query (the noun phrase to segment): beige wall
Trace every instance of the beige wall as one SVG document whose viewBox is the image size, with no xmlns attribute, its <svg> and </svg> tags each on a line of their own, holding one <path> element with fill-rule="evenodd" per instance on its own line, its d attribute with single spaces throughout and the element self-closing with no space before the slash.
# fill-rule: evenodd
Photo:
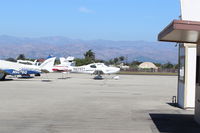
<svg viewBox="0 0 200 133">
<path fill-rule="evenodd" d="M 195 106 L 195 97 L 196 79 L 196 45 L 194 44 L 190 44 L 186 43 L 188 44 L 180 45 L 179 56 L 179 61 L 180 67 L 178 87 L 178 104 L 180 107 L 185 109 L 190 108 L 194 108 Z"/>
</svg>

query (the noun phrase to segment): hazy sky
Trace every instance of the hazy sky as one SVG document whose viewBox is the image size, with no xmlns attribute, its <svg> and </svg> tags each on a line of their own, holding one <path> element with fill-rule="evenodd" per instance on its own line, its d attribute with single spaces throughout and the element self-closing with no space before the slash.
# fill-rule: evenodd
<svg viewBox="0 0 200 133">
<path fill-rule="evenodd" d="M 65 36 L 70 38 L 89 39 L 98 39 L 121 40 L 135 40 L 156 41 L 157 35 L 172 19 L 178 19 L 180 12 L 180 5 L 179 0 L 0 0 L 0 35 L 9 35 L 27 37 L 56 36 Z"/>
</svg>

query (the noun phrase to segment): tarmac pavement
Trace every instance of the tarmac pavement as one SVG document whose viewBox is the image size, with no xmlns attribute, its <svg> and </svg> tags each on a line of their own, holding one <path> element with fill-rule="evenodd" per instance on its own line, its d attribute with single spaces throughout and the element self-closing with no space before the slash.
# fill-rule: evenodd
<svg viewBox="0 0 200 133">
<path fill-rule="evenodd" d="M 94 80 L 93 76 L 85 74 L 72 74 L 66 75 L 67 78 L 63 79 L 66 76 L 58 73 L 45 74 L 40 77 L 25 79 L 12 78 L 14 79 L 0 82 L 0 133 L 153 133 L 165 132 L 170 133 L 190 133 L 195 132 L 199 133 L 200 127 L 193 121 L 193 110 L 185 110 L 175 107 L 171 104 L 172 96 L 176 96 L 177 90 L 177 76 L 156 76 L 134 75 L 120 75 L 120 79 L 116 80 L 112 79 L 112 76 L 108 76 L 103 80 Z"/>
</svg>

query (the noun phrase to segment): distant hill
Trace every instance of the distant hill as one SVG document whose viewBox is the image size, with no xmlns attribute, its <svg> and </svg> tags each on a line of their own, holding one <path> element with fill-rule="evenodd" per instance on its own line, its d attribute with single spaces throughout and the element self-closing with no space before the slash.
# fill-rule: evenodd
<svg viewBox="0 0 200 133">
<path fill-rule="evenodd" d="M 136 41 L 123 41 L 101 40 L 88 40 L 72 39 L 65 37 L 58 36 L 48 37 L 33 38 L 8 36 L 6 35 L 0 35 L 0 58 L 16 57 L 20 54 L 25 54 L 26 57 L 33 58 L 44 58 L 51 54 L 58 57 L 71 55 L 77 57 L 83 57 L 83 53 L 91 48 L 95 52 L 98 59 L 102 59 L 107 60 L 115 57 L 122 56 L 128 57 L 128 61 L 138 60 L 141 61 L 149 61 L 165 63 L 165 62 L 169 61 L 173 63 L 177 63 L 178 53 L 178 49 L 174 44 L 170 44 L 158 42 Z"/>
</svg>

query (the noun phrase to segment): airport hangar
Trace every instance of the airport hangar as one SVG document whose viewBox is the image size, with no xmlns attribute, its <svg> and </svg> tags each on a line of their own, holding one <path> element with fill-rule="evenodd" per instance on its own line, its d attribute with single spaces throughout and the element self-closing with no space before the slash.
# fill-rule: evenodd
<svg viewBox="0 0 200 133">
<path fill-rule="evenodd" d="M 200 13 L 199 15 L 200 9 L 200 1 L 198 0 L 181 0 L 181 20 L 175 20 L 159 33 L 158 38 L 159 41 L 171 42 L 175 42 L 179 43 L 179 66 L 178 87 L 178 105 L 182 108 L 195 108 L 195 114 L 194 116 L 196 121 L 200 124 Z"/>
</svg>

